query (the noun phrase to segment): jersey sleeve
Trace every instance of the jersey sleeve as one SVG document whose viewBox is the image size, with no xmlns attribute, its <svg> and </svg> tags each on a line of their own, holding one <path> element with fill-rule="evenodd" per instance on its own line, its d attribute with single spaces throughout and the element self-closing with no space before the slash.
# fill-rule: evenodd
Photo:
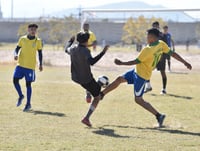
<svg viewBox="0 0 200 151">
<path fill-rule="evenodd" d="M 17 46 L 22 47 L 22 39 L 21 37 L 18 41 L 18 42 Z"/>
<path fill-rule="evenodd" d="M 38 45 L 37 46 L 37 50 L 42 50 L 43 47 L 42 40 L 40 39 L 37 40 Z"/>
<path fill-rule="evenodd" d="M 95 41 L 96 41 L 96 37 L 94 33 L 92 31 L 91 35 L 91 39 L 92 43 Z"/>
</svg>

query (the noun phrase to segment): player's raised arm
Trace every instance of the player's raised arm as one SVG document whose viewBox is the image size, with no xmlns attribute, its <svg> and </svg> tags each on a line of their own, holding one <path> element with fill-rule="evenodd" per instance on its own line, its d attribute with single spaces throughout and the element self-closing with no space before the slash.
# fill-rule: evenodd
<svg viewBox="0 0 200 151">
<path fill-rule="evenodd" d="M 88 60 L 91 66 L 92 65 L 93 65 L 100 60 L 107 51 L 109 47 L 109 45 L 106 45 L 102 51 L 96 56 L 94 58 L 92 57 L 88 58 Z"/>
<path fill-rule="evenodd" d="M 180 55 L 175 52 L 173 52 L 171 56 L 175 58 L 177 60 L 183 63 L 187 68 L 191 70 L 192 68 L 191 64 L 184 60 Z"/>
<path fill-rule="evenodd" d="M 141 62 L 137 59 L 130 61 L 125 62 L 118 59 L 116 59 L 114 60 L 115 64 L 120 65 L 135 65 L 140 63 Z"/>
<path fill-rule="evenodd" d="M 70 54 L 70 48 L 72 45 L 75 39 L 75 35 L 74 37 L 73 35 L 67 43 L 65 47 L 65 52 L 69 54 Z"/>
</svg>

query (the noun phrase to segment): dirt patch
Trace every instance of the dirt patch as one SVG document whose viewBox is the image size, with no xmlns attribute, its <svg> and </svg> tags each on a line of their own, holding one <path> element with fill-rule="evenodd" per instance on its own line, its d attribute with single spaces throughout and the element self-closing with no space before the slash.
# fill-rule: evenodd
<svg viewBox="0 0 200 151">
<path fill-rule="evenodd" d="M 93 67 L 97 69 L 101 69 L 103 68 L 107 70 L 114 70 L 116 69 L 116 65 L 112 62 L 115 58 L 119 58 L 123 60 L 132 60 L 136 58 L 138 54 L 137 52 L 107 52 L 107 54 Z M 50 66 L 70 66 L 70 57 L 63 51 L 43 51 L 44 60 L 44 64 Z M 183 54 L 182 57 L 192 64 L 193 67 L 193 71 L 200 71 L 200 54 L 195 54 L 197 55 L 191 54 Z M 14 63 L 13 56 L 13 52 L 11 51 L 0 51 L 0 63 L 3 64 L 8 64 L 8 63 L 12 64 Z M 181 71 L 186 69 L 184 65 L 172 58 L 171 63 L 172 61 L 172 70 Z M 94 56 L 99 52 L 93 52 L 92 56 L 93 55 Z M 120 67 L 122 68 L 126 68 L 128 67 L 122 66 Z"/>
</svg>

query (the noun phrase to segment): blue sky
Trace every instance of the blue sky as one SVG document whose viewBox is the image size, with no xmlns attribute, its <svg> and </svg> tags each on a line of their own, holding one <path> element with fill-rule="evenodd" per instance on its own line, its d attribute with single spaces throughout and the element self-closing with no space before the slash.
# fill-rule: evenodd
<svg viewBox="0 0 200 151">
<path fill-rule="evenodd" d="M 7 18 L 11 17 L 11 1 L 13 1 L 14 7 L 13 16 L 16 17 L 26 18 L 29 17 L 38 17 L 43 15 L 47 15 L 51 13 L 69 8 L 76 8 L 80 7 L 80 6 L 84 8 L 87 7 L 93 7 L 97 6 L 111 3 L 115 2 L 132 1 L 141 1 L 149 4 L 156 5 L 162 5 L 166 7 L 167 8 L 200 8 L 200 0 L 172 0 L 0 0 L 1 4 L 1 8 L 3 13 L 3 16 Z M 197 15 L 195 12 L 196 17 L 200 18 L 199 13 Z"/>
</svg>

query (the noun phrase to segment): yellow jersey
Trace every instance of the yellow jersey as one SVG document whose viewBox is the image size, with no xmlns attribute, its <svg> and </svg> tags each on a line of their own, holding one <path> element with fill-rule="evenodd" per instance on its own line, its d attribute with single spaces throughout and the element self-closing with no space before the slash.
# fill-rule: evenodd
<svg viewBox="0 0 200 151">
<path fill-rule="evenodd" d="M 92 45 L 94 42 L 95 40 L 96 42 L 96 37 L 94 33 L 93 32 L 89 30 L 89 32 L 87 32 L 91 35 L 90 36 L 88 40 L 88 45 Z M 91 46 L 87 48 L 90 50 L 91 51 L 93 47 L 94 46 Z"/>
<path fill-rule="evenodd" d="M 143 49 L 141 51 L 138 57 L 137 56 L 137 61 L 139 62 L 136 66 L 136 73 L 141 77 L 146 80 L 149 80 L 152 74 L 152 70 L 154 70 L 160 59 L 162 54 L 165 53 L 171 55 L 172 52 L 165 42 L 164 42 L 161 40 L 158 41 L 148 45 Z"/>
<path fill-rule="evenodd" d="M 40 38 L 36 37 L 32 40 L 28 39 L 27 35 L 25 35 L 20 38 L 18 42 L 18 46 L 22 48 L 21 49 L 19 55 L 18 61 L 18 65 L 22 67 L 35 70 L 36 64 L 36 53 L 39 49 L 39 51 L 42 50 L 42 40 Z"/>
</svg>

